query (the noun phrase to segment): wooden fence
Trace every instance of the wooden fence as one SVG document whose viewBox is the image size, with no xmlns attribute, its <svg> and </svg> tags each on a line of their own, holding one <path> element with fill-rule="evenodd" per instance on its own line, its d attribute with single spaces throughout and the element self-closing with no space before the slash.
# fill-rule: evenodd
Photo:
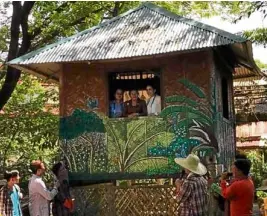
<svg viewBox="0 0 267 216">
<path fill-rule="evenodd" d="M 177 202 L 175 199 L 175 188 L 169 185 L 165 186 L 160 185 L 154 186 L 132 186 L 124 187 L 116 186 L 109 184 L 104 184 L 102 185 L 96 185 L 83 187 L 79 187 L 73 188 L 72 193 L 75 200 L 75 210 L 76 215 L 83 216 L 144 216 L 148 215 L 159 216 L 171 216 L 176 215 L 177 206 Z"/>
</svg>

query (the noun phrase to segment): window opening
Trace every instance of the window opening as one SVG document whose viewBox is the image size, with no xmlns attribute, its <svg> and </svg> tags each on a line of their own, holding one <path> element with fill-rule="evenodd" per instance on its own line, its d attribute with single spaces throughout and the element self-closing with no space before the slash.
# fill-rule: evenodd
<svg viewBox="0 0 267 216">
<path fill-rule="evenodd" d="M 138 71 L 136 72 L 128 72 L 110 73 L 108 77 L 109 85 L 109 101 L 111 101 L 116 100 L 114 96 L 117 89 L 122 89 L 123 91 L 123 102 L 130 100 L 130 96 L 129 94 L 130 90 L 134 89 L 138 90 L 139 96 L 139 98 L 145 101 L 147 101 L 149 97 L 147 93 L 146 88 L 148 85 L 152 85 L 155 90 L 156 90 L 156 94 L 159 96 L 161 95 L 160 82 L 160 74 L 159 72 L 151 71 Z"/>
</svg>

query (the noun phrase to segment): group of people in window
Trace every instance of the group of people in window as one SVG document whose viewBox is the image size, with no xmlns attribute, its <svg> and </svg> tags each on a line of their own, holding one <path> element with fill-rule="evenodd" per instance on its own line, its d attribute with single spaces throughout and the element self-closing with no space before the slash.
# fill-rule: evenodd
<svg viewBox="0 0 267 216">
<path fill-rule="evenodd" d="M 138 91 L 139 90 L 133 89 L 129 91 L 130 100 L 123 102 L 123 90 L 121 89 L 117 89 L 114 96 L 115 96 L 115 100 L 111 101 L 110 104 L 110 118 L 131 117 L 146 116 L 159 115 L 161 111 L 161 98 L 160 96 L 156 94 L 156 89 L 152 87 L 154 86 L 148 85 L 146 88 L 147 94 L 149 98 L 145 101 L 145 100 L 140 99 Z"/>
</svg>

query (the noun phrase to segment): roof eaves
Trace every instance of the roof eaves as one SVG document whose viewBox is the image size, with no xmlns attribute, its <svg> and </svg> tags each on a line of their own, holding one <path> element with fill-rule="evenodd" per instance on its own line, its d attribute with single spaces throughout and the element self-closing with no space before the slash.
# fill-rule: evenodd
<svg viewBox="0 0 267 216">
<path fill-rule="evenodd" d="M 211 33 L 219 34 L 224 37 L 226 37 L 231 40 L 234 40 L 238 42 L 243 42 L 247 41 L 247 39 L 238 35 L 232 34 L 230 33 L 217 28 L 200 22 L 192 19 L 183 17 L 178 15 L 163 8 L 155 5 L 151 3 L 147 2 L 143 4 L 143 5 L 152 10 L 161 14 L 162 15 L 169 17 L 177 21 L 183 22 L 186 24 L 191 25 L 195 27 L 199 28 L 203 30 L 213 32 Z"/>
</svg>

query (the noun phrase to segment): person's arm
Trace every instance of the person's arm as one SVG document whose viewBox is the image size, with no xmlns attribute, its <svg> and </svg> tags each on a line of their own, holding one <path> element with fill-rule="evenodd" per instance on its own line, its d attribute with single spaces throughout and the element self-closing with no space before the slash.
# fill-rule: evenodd
<svg viewBox="0 0 267 216">
<path fill-rule="evenodd" d="M 155 111 L 157 114 L 158 116 L 161 112 L 161 97 L 159 96 L 157 96 L 156 105 Z"/>
<path fill-rule="evenodd" d="M 19 186 L 15 184 L 16 185 L 14 185 L 17 191 L 18 195 L 20 199 L 23 199 L 23 195 Z"/>
<path fill-rule="evenodd" d="M 6 215 L 5 210 L 5 199 L 4 192 L 5 192 L 4 188 L 1 188 L 0 191 L 0 216 L 5 216 Z"/>
<path fill-rule="evenodd" d="M 58 192 L 57 188 L 55 186 L 51 191 L 47 189 L 43 181 L 41 180 L 35 182 L 35 186 L 36 192 L 40 194 L 42 196 L 47 200 L 49 201 L 53 199 L 56 195 Z"/>
<path fill-rule="evenodd" d="M 143 100 L 141 100 L 140 103 L 141 108 L 141 112 L 138 114 L 141 116 L 147 116 L 148 115 L 146 102 Z"/>
<path fill-rule="evenodd" d="M 129 101 L 125 101 L 127 102 L 123 103 L 123 117 L 127 117 L 128 115 L 128 107 L 126 103 Z"/>
<path fill-rule="evenodd" d="M 225 180 L 221 180 L 221 185 L 220 183 L 222 194 L 222 196 L 226 199 L 232 199 L 236 194 L 237 189 L 238 191 L 237 186 L 238 188 L 238 182 L 234 182 L 229 186 L 227 186 L 227 182 Z"/>
<path fill-rule="evenodd" d="M 179 190 L 178 193 L 177 197 L 178 205 L 180 205 L 182 203 L 186 202 L 189 198 L 192 192 L 192 189 L 189 182 L 186 180 L 185 180 L 182 185 L 181 185 Z"/>
</svg>

